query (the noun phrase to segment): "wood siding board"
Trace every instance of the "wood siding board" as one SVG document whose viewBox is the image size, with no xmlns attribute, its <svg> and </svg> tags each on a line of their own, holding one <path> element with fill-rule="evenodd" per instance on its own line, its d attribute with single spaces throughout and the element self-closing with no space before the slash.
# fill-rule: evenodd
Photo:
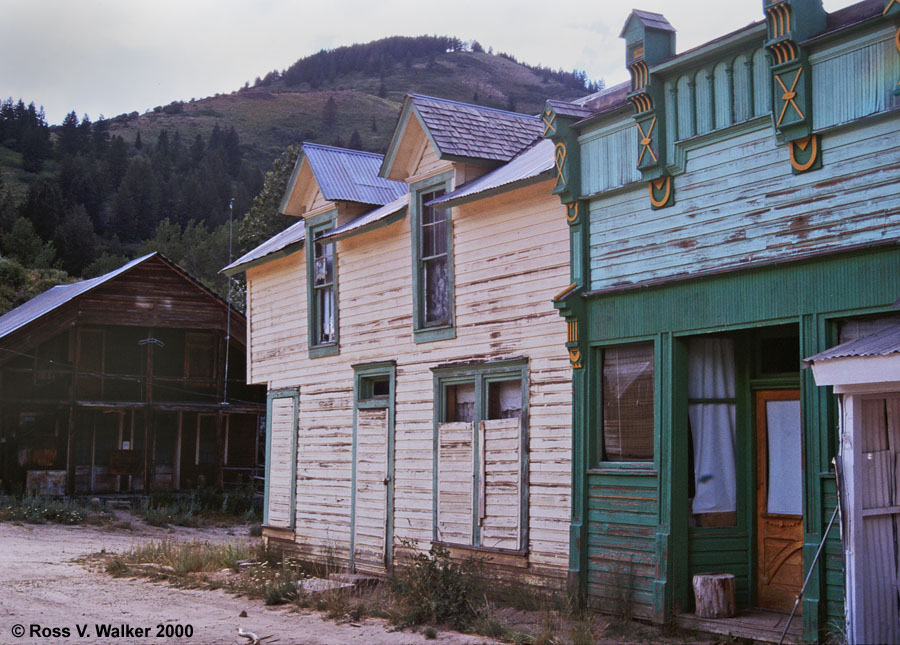
<svg viewBox="0 0 900 645">
<path fill-rule="evenodd" d="M 571 371 L 564 348 L 566 325 L 553 311 L 550 298 L 568 283 L 567 232 L 563 208 L 542 183 L 453 209 L 455 267 L 466 273 L 455 282 L 459 338 L 420 345 L 412 343 L 412 301 L 409 263 L 410 231 L 408 219 L 338 242 L 341 325 L 341 356 L 310 359 L 305 356 L 306 298 L 296 287 L 304 281 L 305 261 L 300 253 L 248 270 L 248 291 L 254 330 L 253 375 L 275 386 L 299 386 L 303 392 L 299 429 L 298 484 L 296 540 L 305 550 L 321 551 L 329 542 L 349 559 L 353 405 L 351 365 L 393 358 L 397 363 L 394 514 L 397 539 L 410 539 L 426 550 L 432 538 L 434 457 L 433 384 L 429 368 L 439 364 L 470 359 L 490 360 L 528 355 L 531 363 L 529 394 L 532 401 L 530 432 L 550 445 L 532 444 L 528 472 L 535 503 L 529 505 L 528 576 L 557 588 L 565 581 L 570 473 L 569 436 Z M 502 245 L 490 243 L 515 230 L 519 235 Z M 307 448 L 316 450 L 314 458 L 303 457 Z M 536 279 L 526 269 L 541 267 Z M 528 311 L 526 325 L 519 311 Z M 315 441 L 309 435 L 328 435 Z M 321 386 L 329 382 L 347 385 Z"/>
<path fill-rule="evenodd" d="M 822 251 L 856 242 L 860 244 L 898 236 L 900 226 L 889 225 L 885 217 L 900 210 L 900 192 L 894 179 L 900 163 L 900 150 L 890 147 L 885 126 L 872 125 L 870 135 L 874 150 L 848 159 L 853 144 L 844 134 L 836 133 L 828 148 L 835 154 L 828 167 L 835 179 L 810 174 L 801 179 L 780 199 L 769 196 L 782 184 L 776 172 L 784 166 L 763 130 L 748 138 L 747 143 L 769 149 L 769 153 L 752 155 L 753 166 L 741 173 L 739 167 L 714 181 L 703 176 L 714 171 L 716 163 L 707 171 L 690 164 L 691 181 L 679 193 L 678 210 L 649 211 L 641 206 L 644 196 L 637 190 L 603 201 L 603 209 L 591 209 L 593 272 L 592 288 L 601 288 L 613 281 L 626 284 L 665 276 L 742 264 L 748 260 L 788 257 L 803 248 Z M 823 194 L 821 186 L 827 182 L 829 191 Z M 866 132 L 854 134 L 866 141 Z M 696 228 L 702 217 L 703 230 Z M 817 204 L 811 212 L 810 203 Z"/>
<path fill-rule="evenodd" d="M 816 89 L 813 95 L 813 126 L 817 131 L 873 114 L 900 107 L 900 98 L 893 93 L 900 70 L 900 63 L 894 42 L 895 28 L 877 31 L 868 38 L 855 42 L 853 47 L 849 49 L 843 44 L 817 52 L 811 58 L 813 85 Z"/>
</svg>

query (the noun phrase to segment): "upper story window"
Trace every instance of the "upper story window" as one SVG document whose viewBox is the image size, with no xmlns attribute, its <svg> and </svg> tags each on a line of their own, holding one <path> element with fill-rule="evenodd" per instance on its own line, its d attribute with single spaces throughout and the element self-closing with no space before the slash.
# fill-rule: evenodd
<svg viewBox="0 0 900 645">
<path fill-rule="evenodd" d="M 307 222 L 307 249 L 306 253 L 308 290 L 308 340 L 310 357 L 334 354 L 338 353 L 339 328 L 338 324 L 336 243 L 322 237 L 334 227 L 335 211 L 331 212 L 309 218 Z"/>
<path fill-rule="evenodd" d="M 453 303 L 454 299 L 451 209 L 428 204 L 446 193 L 450 188 L 452 173 L 446 173 L 437 177 L 425 180 L 411 186 L 412 196 L 413 257 L 414 293 L 414 330 L 416 342 L 425 342 L 455 337 Z"/>
<path fill-rule="evenodd" d="M 335 309 L 334 286 L 334 243 L 323 242 L 317 239 L 314 243 L 314 274 L 313 279 L 315 322 L 315 344 L 325 344 L 335 342 Z M 320 231 L 315 237 L 320 238 L 325 231 Z"/>
<path fill-rule="evenodd" d="M 450 323 L 449 254 L 449 210 L 425 204 L 444 195 L 446 191 L 442 189 L 421 194 L 422 203 L 421 242 L 422 254 L 421 261 L 424 292 L 423 301 L 424 305 L 423 320 L 424 326 L 446 325 Z"/>
</svg>

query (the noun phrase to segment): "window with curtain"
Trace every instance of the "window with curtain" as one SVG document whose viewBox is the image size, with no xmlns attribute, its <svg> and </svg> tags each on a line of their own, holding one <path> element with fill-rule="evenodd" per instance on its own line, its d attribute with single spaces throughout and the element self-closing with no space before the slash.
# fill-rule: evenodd
<svg viewBox="0 0 900 645">
<path fill-rule="evenodd" d="M 421 236 L 421 285 L 424 290 L 422 300 L 424 307 L 422 322 L 424 327 L 450 324 L 449 253 L 449 209 L 424 205 L 446 193 L 441 189 L 423 194 L 420 197 L 422 203 Z"/>
<path fill-rule="evenodd" d="M 648 342 L 602 349 L 602 413 L 603 461 L 654 461 L 654 391 L 653 344 Z"/>
<path fill-rule="evenodd" d="M 688 411 L 693 455 L 691 512 L 693 525 L 703 527 L 733 526 L 737 523 L 736 442 L 736 406 L 734 342 L 727 338 L 693 338 L 688 341 Z"/>
</svg>

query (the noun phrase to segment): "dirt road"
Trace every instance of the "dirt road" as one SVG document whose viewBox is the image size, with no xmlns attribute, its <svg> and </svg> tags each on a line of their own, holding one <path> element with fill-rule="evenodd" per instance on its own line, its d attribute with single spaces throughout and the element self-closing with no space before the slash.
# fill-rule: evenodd
<svg viewBox="0 0 900 645">
<path fill-rule="evenodd" d="M 135 544 L 152 539 L 205 540 L 245 539 L 246 529 L 200 529 L 178 529 L 174 532 L 142 525 L 133 531 L 106 527 L 0 524 L 0 645 L 64 643 L 68 644 L 181 643 L 244 645 L 249 641 L 237 635 L 238 628 L 266 637 L 265 645 L 331 645 L 352 644 L 381 645 L 423 643 L 486 643 L 489 639 L 442 631 L 435 640 L 427 641 L 420 633 L 388 632 L 389 626 L 380 619 L 365 619 L 359 624 L 337 625 L 314 612 L 302 614 L 285 607 L 266 608 L 262 602 L 234 596 L 223 591 L 187 590 L 139 579 L 115 579 L 72 560 L 97 551 L 125 551 Z M 102 625 L 121 628 L 99 637 L 96 631 Z M 192 637 L 174 635 L 187 632 L 189 625 Z M 19 637 L 19 627 L 24 628 L 24 636 Z M 80 637 L 77 628 L 87 629 Z M 238 617 L 245 610 L 247 618 Z"/>
</svg>

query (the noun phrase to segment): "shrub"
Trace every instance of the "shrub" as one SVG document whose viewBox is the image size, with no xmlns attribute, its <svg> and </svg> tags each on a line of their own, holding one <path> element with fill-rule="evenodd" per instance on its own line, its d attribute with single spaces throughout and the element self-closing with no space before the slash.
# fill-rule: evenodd
<svg viewBox="0 0 900 645">
<path fill-rule="evenodd" d="M 408 566 L 398 568 L 388 581 L 390 590 L 398 602 L 401 610 L 398 618 L 405 624 L 440 623 L 459 630 L 466 630 L 476 615 L 475 599 L 479 597 L 477 580 L 474 570 L 474 564 L 471 560 L 461 563 L 452 562 L 448 548 L 434 544 L 428 553 L 416 553 Z"/>
</svg>

